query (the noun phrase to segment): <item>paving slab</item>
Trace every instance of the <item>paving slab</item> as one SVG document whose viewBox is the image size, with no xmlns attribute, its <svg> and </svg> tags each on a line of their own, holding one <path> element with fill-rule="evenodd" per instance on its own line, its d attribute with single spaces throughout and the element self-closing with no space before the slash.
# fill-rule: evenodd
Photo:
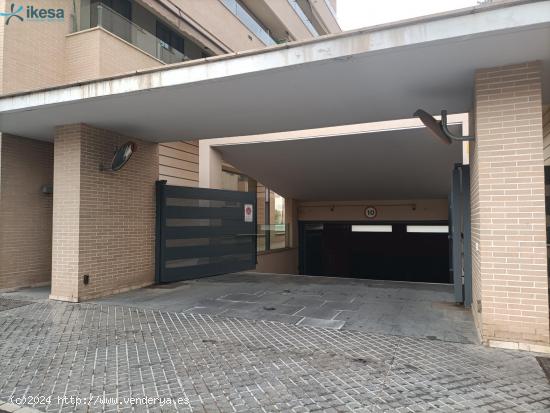
<svg viewBox="0 0 550 413">
<path fill-rule="evenodd" d="M 296 325 L 322 328 L 335 329 L 337 330 L 342 328 L 346 321 L 338 320 L 331 320 L 323 319 L 308 317 L 303 317 Z"/>
</svg>

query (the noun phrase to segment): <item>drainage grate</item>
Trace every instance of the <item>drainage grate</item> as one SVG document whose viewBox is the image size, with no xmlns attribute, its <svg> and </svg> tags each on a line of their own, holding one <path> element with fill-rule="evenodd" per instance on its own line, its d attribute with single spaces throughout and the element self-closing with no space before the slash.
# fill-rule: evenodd
<svg viewBox="0 0 550 413">
<path fill-rule="evenodd" d="M 0 312 L 3 311 L 9 310 L 15 308 L 33 304 L 33 302 L 29 301 L 18 300 L 10 299 L 0 298 Z"/>
<path fill-rule="evenodd" d="M 550 382 L 550 357 L 536 357 L 537 360 L 545 374 L 549 382 Z"/>
</svg>

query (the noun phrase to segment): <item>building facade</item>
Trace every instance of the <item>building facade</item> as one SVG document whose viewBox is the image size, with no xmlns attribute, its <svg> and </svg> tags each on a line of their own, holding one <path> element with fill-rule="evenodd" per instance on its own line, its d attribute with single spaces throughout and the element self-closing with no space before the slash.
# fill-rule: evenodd
<svg viewBox="0 0 550 413">
<path fill-rule="evenodd" d="M 252 0 L 100 0 L 43 0 L 28 1 L 19 15 L 26 20 L 21 22 L 15 17 L 0 24 L 0 96 L 31 90 L 55 87 L 63 84 L 76 83 L 194 60 L 264 48 L 279 44 L 310 39 L 341 31 L 335 18 L 336 0 Z M 53 197 L 50 190 L 54 183 L 54 144 L 30 139 L 20 140 L 4 133 L 0 139 L 1 174 L 0 195 L 0 290 L 50 283 L 52 268 L 52 217 Z M 197 186 L 199 157 L 197 141 L 160 143 L 157 150 L 155 179 L 163 179 L 174 185 Z M 28 20 L 27 12 L 45 8 L 63 12 L 63 18 Z M 12 2 L 0 0 L 0 12 L 11 11 Z M 129 288 L 137 284 L 130 282 L 116 289 Z M 67 189 L 71 193 L 72 182 Z"/>
<path fill-rule="evenodd" d="M 39 84 L 41 75 L 29 76 L 25 89 L 4 92 L 0 100 L 0 129 L 2 133 L 1 192 L 1 289 L 51 282 L 51 298 L 77 302 L 155 283 L 155 182 L 160 178 L 173 185 L 256 192 L 259 241 L 257 271 L 333 276 L 369 276 L 376 279 L 453 284 L 458 301 L 471 310 L 483 343 L 495 346 L 550 352 L 546 195 L 549 127 L 550 1 L 508 1 L 318 38 L 337 31 L 331 1 L 213 1 L 209 9 L 181 0 L 177 5 L 143 1 L 129 9 L 126 3 L 80 3 L 62 37 L 64 61 L 52 61 L 48 76 L 61 76 L 58 83 Z M 423 124 L 410 116 L 420 107 L 435 115 L 446 109 L 453 142 L 449 146 L 431 138 Z M 100 167 L 111 159 L 114 149 L 130 138 L 138 145 L 136 155 L 120 173 L 110 174 Z M 155 48 L 133 24 L 155 28 Z M 3 72 L 2 85 L 11 85 L 22 65 Z M 223 24 L 206 24 L 207 17 L 220 22 L 216 9 L 227 17 Z M 15 20 L 2 26 L 4 45 Z M 112 23 L 124 15 L 128 25 Z M 188 16 L 174 23 L 174 14 Z M 112 71 L 123 66 L 126 73 Z M 96 53 L 103 47 L 111 53 Z"/>
</svg>

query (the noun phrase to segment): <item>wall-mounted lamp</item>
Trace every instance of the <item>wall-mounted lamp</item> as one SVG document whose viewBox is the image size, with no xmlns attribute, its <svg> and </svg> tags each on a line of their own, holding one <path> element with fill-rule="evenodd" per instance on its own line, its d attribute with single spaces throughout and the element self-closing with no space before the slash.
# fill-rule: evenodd
<svg viewBox="0 0 550 413">
<path fill-rule="evenodd" d="M 448 127 L 447 116 L 447 111 L 442 109 L 441 114 L 441 120 L 437 120 L 431 115 L 427 112 L 421 109 L 418 109 L 413 116 L 418 117 L 422 122 L 430 131 L 432 134 L 446 144 L 451 144 L 453 140 L 460 141 L 471 141 L 475 140 L 475 136 L 459 136 L 455 135 L 449 131 Z"/>
<path fill-rule="evenodd" d="M 129 141 L 124 144 L 116 149 L 114 156 L 109 167 L 105 166 L 104 164 L 100 164 L 100 170 L 105 171 L 116 172 L 123 168 L 137 149 L 137 146 L 133 141 Z"/>
</svg>

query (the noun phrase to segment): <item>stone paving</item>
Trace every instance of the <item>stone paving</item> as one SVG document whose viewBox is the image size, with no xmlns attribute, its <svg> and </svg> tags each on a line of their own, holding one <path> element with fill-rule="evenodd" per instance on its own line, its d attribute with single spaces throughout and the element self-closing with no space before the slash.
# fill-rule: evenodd
<svg viewBox="0 0 550 413">
<path fill-rule="evenodd" d="M 36 400 L 51 397 L 47 403 L 30 403 L 36 408 L 46 411 L 117 411 L 248 412 L 443 411 L 516 411 L 535 412 L 550 411 L 550 385 L 533 354 L 486 348 L 478 345 L 370 333 L 299 326 L 270 321 L 252 320 L 203 314 L 169 312 L 124 306 L 39 302 L 0 311 L 0 400 Z M 71 396 L 81 398 L 77 407 Z"/>
<path fill-rule="evenodd" d="M 97 300 L 104 304 L 124 305 L 175 312 L 188 312 L 239 318 L 277 321 L 305 326 L 335 328 L 404 336 L 437 338 L 441 340 L 469 343 L 479 343 L 471 311 L 455 305 L 452 285 L 368 280 L 330 277 L 319 277 L 255 273 L 248 272 L 211 277 L 186 282 L 146 288 Z"/>
</svg>

